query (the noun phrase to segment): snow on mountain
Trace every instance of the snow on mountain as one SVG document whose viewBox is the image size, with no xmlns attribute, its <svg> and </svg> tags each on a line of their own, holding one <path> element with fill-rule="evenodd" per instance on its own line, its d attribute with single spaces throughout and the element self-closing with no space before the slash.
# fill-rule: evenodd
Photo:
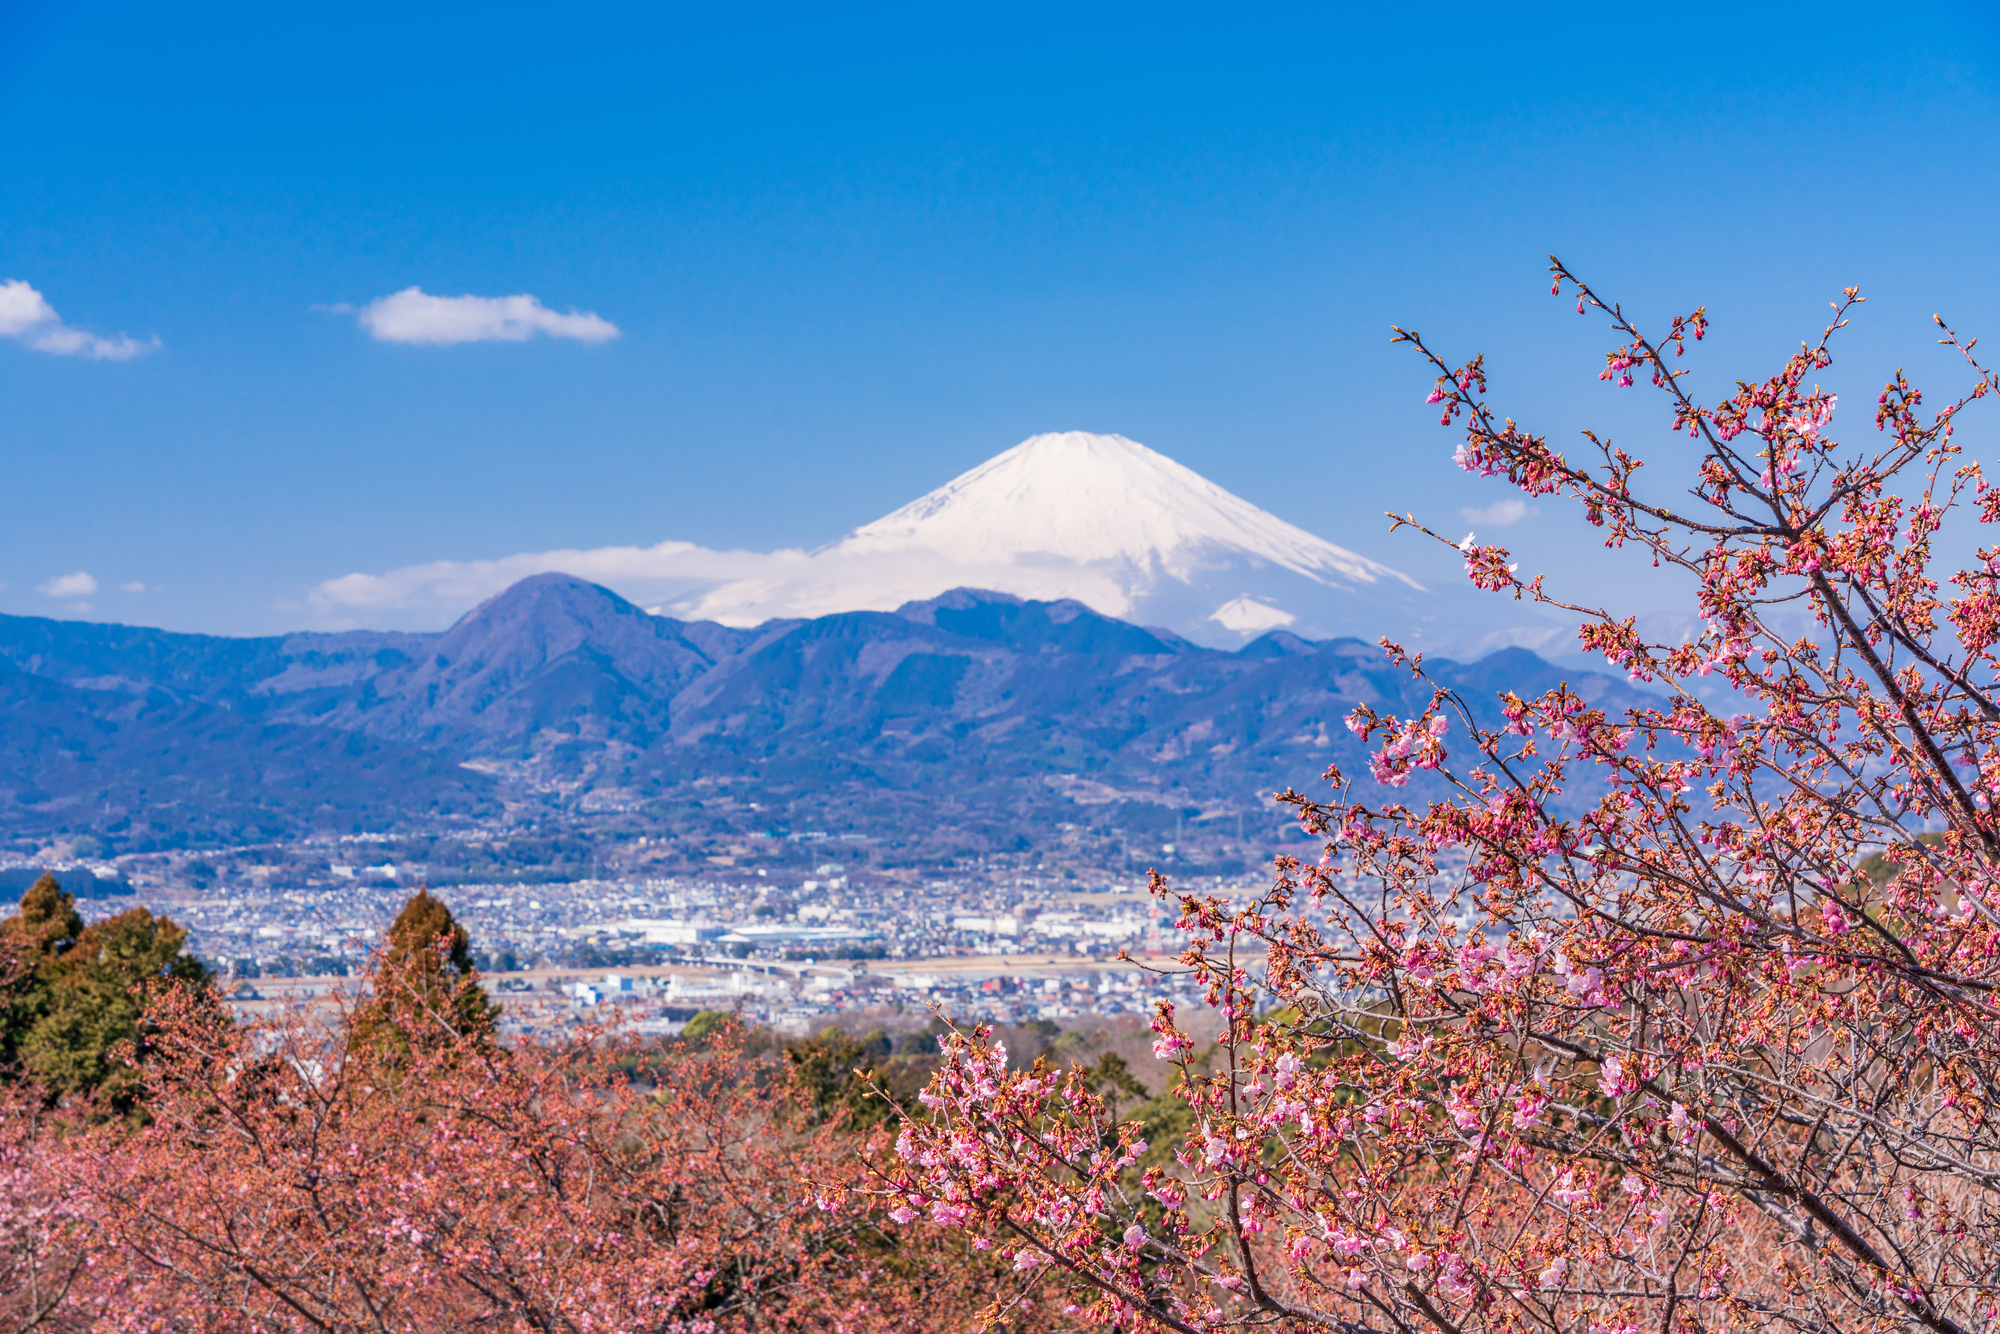
<svg viewBox="0 0 2000 1334">
<path fill-rule="evenodd" d="M 1232 645 L 1278 627 L 1309 635 L 1407 633 L 1410 622 L 1431 620 L 1433 597 L 1410 577 L 1277 518 L 1161 453 L 1121 436 L 1068 432 L 1034 436 L 896 511 L 809 553 L 807 567 L 727 582 L 668 607 L 674 616 L 746 625 L 780 615 L 818 615 L 841 609 L 887 609 L 958 587 L 981 587 L 1037 599 L 1071 597 L 1111 616 L 1167 628 L 1199 642 Z"/>
<path fill-rule="evenodd" d="M 1172 631 L 1200 643 L 1229 648 L 1279 628 L 1310 638 L 1389 635 L 1426 648 L 1448 647 L 1503 624 L 1459 589 L 1432 591 L 1400 572 L 1281 520 L 1172 459 L 1123 436 L 1067 432 L 1034 436 L 895 511 L 812 551 L 716 552 L 675 541 L 652 547 L 533 553 L 484 562 L 449 562 L 327 581 L 313 595 L 323 613 L 349 608 L 374 613 L 458 602 L 462 608 L 532 573 L 558 570 L 598 582 L 660 613 L 736 626 L 855 610 L 890 610 L 958 588 L 981 588 L 1039 600 L 1073 598 L 1107 615 Z"/>
<path fill-rule="evenodd" d="M 815 554 L 840 556 L 919 551 L 971 566 L 1043 559 L 1079 563 L 1122 562 L 1183 578 L 1207 556 L 1223 552 L 1280 566 L 1314 579 L 1418 584 L 1397 572 L 1282 521 L 1178 463 L 1124 436 L 1069 432 L 1034 436 L 891 514 L 853 531 Z"/>
</svg>

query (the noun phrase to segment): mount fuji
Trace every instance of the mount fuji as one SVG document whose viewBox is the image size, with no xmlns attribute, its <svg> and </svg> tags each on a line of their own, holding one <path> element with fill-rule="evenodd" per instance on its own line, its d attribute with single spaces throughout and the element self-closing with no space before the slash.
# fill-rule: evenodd
<svg viewBox="0 0 2000 1334">
<path fill-rule="evenodd" d="M 862 609 L 887 610 L 959 587 L 985 588 L 1037 600 L 1073 599 L 1121 620 L 1167 628 L 1199 643 L 1238 644 L 1277 628 L 1315 638 L 1367 628 L 1402 630 L 1434 619 L 1436 598 L 1414 579 L 1270 515 L 1172 459 L 1123 436 L 1067 432 L 1034 436 L 894 512 L 809 553 L 803 569 L 730 581 L 668 607 L 674 616 L 746 625 L 777 618 Z"/>
<path fill-rule="evenodd" d="M 531 574 L 558 571 L 593 580 L 664 616 L 740 627 L 852 611 L 887 611 L 959 588 L 984 589 L 1042 601 L 1073 599 L 1107 616 L 1168 630 L 1199 644 L 1233 648 L 1276 629 L 1311 639 L 1388 634 L 1427 650 L 1451 646 L 1498 627 L 1491 612 L 1458 589 L 1430 590 L 1405 574 L 1283 521 L 1157 451 L 1119 435 L 1066 432 L 1033 436 L 909 504 L 812 551 L 719 552 L 676 541 L 649 547 L 531 553 L 493 561 L 449 562 L 327 581 L 313 597 L 323 615 L 372 611 L 371 621 L 428 608 L 453 614 Z"/>
</svg>

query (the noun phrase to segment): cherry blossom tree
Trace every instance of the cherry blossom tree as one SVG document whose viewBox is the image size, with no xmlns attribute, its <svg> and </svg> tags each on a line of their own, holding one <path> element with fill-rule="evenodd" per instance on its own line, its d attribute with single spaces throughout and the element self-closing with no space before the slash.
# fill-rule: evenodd
<svg viewBox="0 0 2000 1334">
<path fill-rule="evenodd" d="M 1666 429 L 1655 467 L 1588 431 L 1576 459 L 1490 406 L 1484 360 L 1453 363 L 1413 331 L 1395 333 L 1438 373 L 1430 404 L 1463 432 L 1459 465 L 1537 498 L 1570 498 L 1611 548 L 1630 547 L 1691 581 L 1693 632 L 1649 643 L 1631 614 L 1568 600 L 1498 546 L 1462 543 L 1466 573 L 1478 587 L 1573 614 L 1583 647 L 1654 693 L 1614 716 L 1568 685 L 1531 698 L 1474 701 L 1441 686 L 1413 718 L 1356 709 L 1348 724 L 1373 747 L 1370 775 L 1325 774 L 1331 796 L 1284 795 L 1327 852 L 1314 864 L 1280 858 L 1271 889 L 1247 901 L 1179 893 L 1184 959 L 1228 1024 L 1216 1049 L 1198 1053 L 1168 1004 L 1158 1007 L 1156 1055 L 1175 1064 L 1194 1130 L 1165 1162 L 1073 1072 L 1012 1069 L 984 1030 L 956 1034 L 879 1190 L 907 1217 L 965 1228 L 1081 1317 L 1119 1329 L 1541 1330 L 1601 1334 L 1708 1329 L 1976 1331 L 2000 1319 L 2000 820 L 2000 551 L 1977 536 L 2000 502 L 1957 436 L 1959 412 L 2000 384 L 1941 319 L 1939 343 L 1966 368 L 1967 389 L 1932 411 L 1900 369 L 1859 422 L 1816 382 L 1861 298 L 1848 289 L 1825 330 L 1769 375 L 1699 398 L 1682 359 L 1710 328 L 1702 309 L 1653 332 L 1553 260 L 1553 290 L 1615 331 L 1600 380 L 1660 393 Z M 1411 807 L 1395 798 L 1419 769 L 1449 784 L 1449 798 Z M 1425 680 L 1423 658 L 1384 641 L 1393 660 Z"/>
<path fill-rule="evenodd" d="M 695 1049 L 646 1047 L 588 1027 L 548 1044 L 495 1042 L 493 1007 L 466 1000 L 452 957 L 464 950 L 447 917 L 423 907 L 441 925 L 435 969 L 415 960 L 407 939 L 347 1007 L 241 1026 L 178 990 L 159 995 L 148 1017 L 144 1126 L 82 1121 L 55 1146 L 60 1171 L 40 1177 L 43 1206 L 51 1174 L 90 1229 L 87 1279 L 68 1302 L 101 1329 L 272 1331 L 424 1330 L 920 1332 L 963 1329 L 988 1297 L 994 1265 L 957 1233 L 892 1228 L 860 1187 L 869 1157 L 887 1154 L 884 1133 L 858 1131 L 839 1116 L 809 1120 L 787 1062 L 750 1049 L 733 1025 Z M 10 1164 L 0 1143 L 0 1207 Z"/>
<path fill-rule="evenodd" d="M 48 1122 L 62 1117 L 46 1107 L 39 1090 L 19 1085 L 0 1089 L 0 1330 L 7 1334 L 88 1329 L 98 1306 L 99 1285 L 91 1268 L 103 1241 L 92 1212 L 78 1196 Z"/>
</svg>

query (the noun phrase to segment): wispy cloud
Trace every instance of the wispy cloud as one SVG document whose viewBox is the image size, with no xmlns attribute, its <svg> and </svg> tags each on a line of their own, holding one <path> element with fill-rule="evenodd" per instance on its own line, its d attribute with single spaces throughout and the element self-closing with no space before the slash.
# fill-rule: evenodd
<svg viewBox="0 0 2000 1334">
<path fill-rule="evenodd" d="M 807 617 L 852 610 L 890 610 L 914 598 L 934 596 L 954 587 L 990 588 L 1037 598 L 1075 597 L 1116 616 L 1129 609 L 1130 597 L 1117 567 L 958 564 L 928 552 L 854 555 L 786 549 L 768 553 L 714 550 L 670 540 L 651 547 L 617 547 L 523 553 L 494 560 L 442 561 L 375 574 L 357 573 L 325 581 L 311 589 L 308 600 L 313 621 L 326 628 L 393 624 L 415 629 L 438 627 L 521 579 L 537 573 L 563 572 L 607 586 L 644 608 L 678 618 L 750 626 L 778 617 Z"/>
<path fill-rule="evenodd" d="M 129 593 L 141 593 L 147 591 L 147 586 L 142 582 L 133 581 L 135 582 L 128 582 L 122 585 L 123 591 Z"/>
<path fill-rule="evenodd" d="M 376 300 L 357 310 L 359 323 L 378 341 L 435 345 L 498 341 L 524 341 L 538 334 L 595 344 L 619 337 L 621 332 L 614 324 L 591 312 L 572 310 L 565 314 L 548 309 L 534 295 L 444 297 L 431 295 L 414 286 Z"/>
<path fill-rule="evenodd" d="M 1465 508 L 1460 511 L 1461 517 L 1474 524 L 1493 527 L 1502 527 L 1510 525 L 1530 516 L 1533 512 L 1523 500 L 1508 497 L 1484 508 Z"/>
<path fill-rule="evenodd" d="M 49 597 L 56 598 L 89 596 L 98 590 L 98 581 L 87 572 L 78 571 L 53 578 L 38 586 L 38 591 Z"/>
<path fill-rule="evenodd" d="M 15 339 L 36 350 L 58 355 L 70 355 L 102 360 L 128 360 L 160 347 L 158 337 L 142 342 L 122 334 L 108 339 L 65 325 L 43 294 L 22 279 L 0 281 L 0 337 Z"/>
<path fill-rule="evenodd" d="M 649 604 L 678 602 L 732 581 L 760 577 L 777 580 L 808 567 L 809 557 L 797 549 L 772 553 L 714 551 L 685 542 L 669 541 L 650 547 L 616 547 L 522 553 L 497 559 L 435 562 L 376 574 L 356 573 L 324 581 L 312 589 L 309 600 L 321 619 L 346 613 L 416 613 L 420 620 L 447 619 L 531 575 L 559 571 L 614 587 L 629 598 Z"/>
</svg>

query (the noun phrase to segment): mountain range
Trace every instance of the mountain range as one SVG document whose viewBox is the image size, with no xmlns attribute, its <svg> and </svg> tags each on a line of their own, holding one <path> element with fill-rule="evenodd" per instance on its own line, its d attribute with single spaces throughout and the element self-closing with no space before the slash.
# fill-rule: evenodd
<svg viewBox="0 0 2000 1334">
<path fill-rule="evenodd" d="M 660 821 L 703 819 L 703 795 L 721 791 L 772 828 L 837 828 L 882 836 L 923 821 L 980 825 L 987 840 L 1017 841 L 1082 806 L 1151 807 L 1196 819 L 1269 817 L 1272 791 L 1310 787 L 1331 764 L 1365 775 L 1362 749 L 1339 721 L 1359 701 L 1402 713 L 1422 706 L 1429 689 L 1359 639 L 1313 641 L 1280 629 L 1228 650 L 1102 614 L 1081 602 L 961 588 L 885 611 L 854 611 L 740 627 L 652 614 L 605 588 L 565 573 L 522 579 L 439 634 L 357 631 L 237 639 L 110 625 L 0 616 L 0 834 L 22 839 L 88 832 L 125 851 L 595 810 L 649 812 Z M 1469 664 L 1433 661 L 1430 669 L 1496 719 L 1499 690 L 1537 691 L 1566 676 L 1607 706 L 1628 702 L 1630 687 L 1612 678 L 1563 673 L 1524 649 L 1506 649 Z"/>
</svg>

